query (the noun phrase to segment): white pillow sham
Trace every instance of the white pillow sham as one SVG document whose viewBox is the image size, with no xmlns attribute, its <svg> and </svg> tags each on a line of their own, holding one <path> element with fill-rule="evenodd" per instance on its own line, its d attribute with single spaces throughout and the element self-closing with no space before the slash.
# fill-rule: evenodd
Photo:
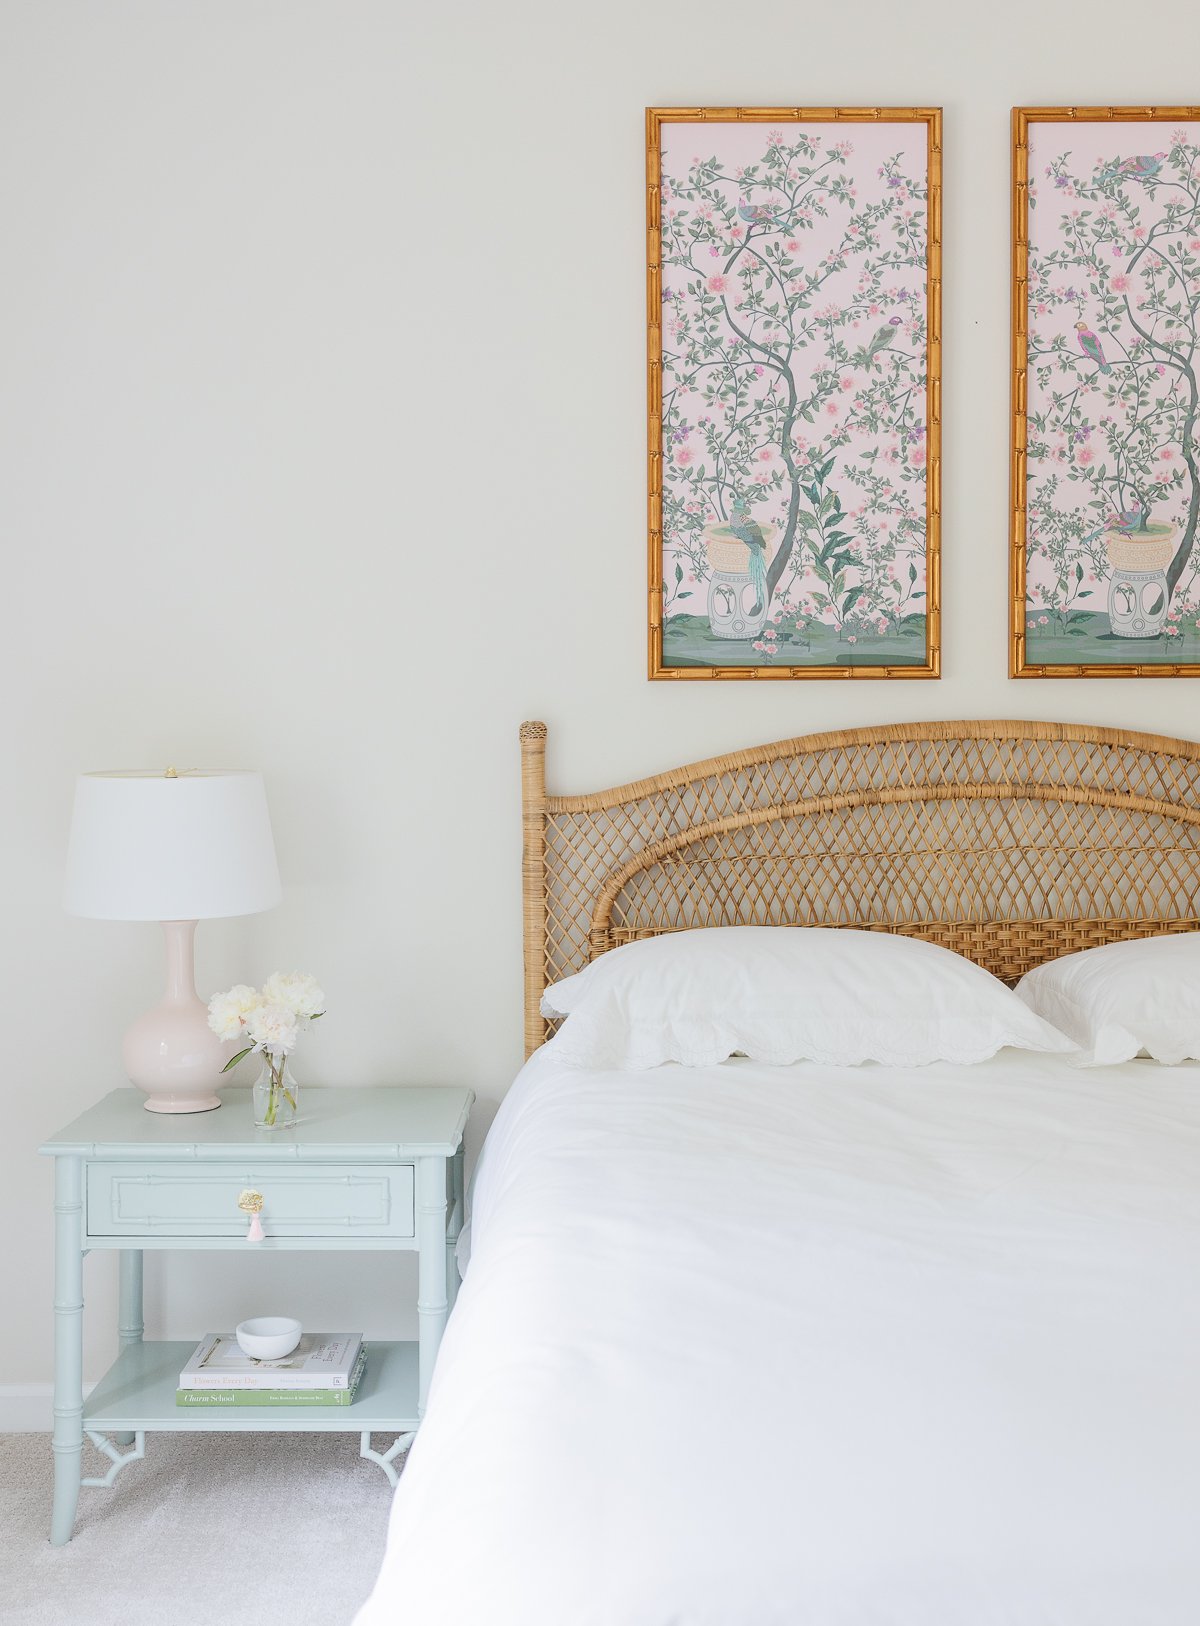
<svg viewBox="0 0 1200 1626">
<path fill-rule="evenodd" d="M 942 1060 L 969 1063 L 985 1060 L 1006 1046 L 1046 1052 L 1073 1052 L 1074 1046 L 987 971 L 949 950 L 905 936 L 836 928 L 724 927 L 670 933 L 617 948 L 545 991 L 542 1014 L 568 1018 L 553 1042 L 561 1059 L 589 1068 L 643 1069 L 669 1062 L 708 1067 L 736 1054 L 779 1066 L 806 1059 L 851 1067 L 869 1061 L 912 1067 Z"/>
<path fill-rule="evenodd" d="M 1033 1011 L 1075 1040 L 1083 1053 L 1077 1059 L 1081 1065 L 1112 1065 L 1145 1054 L 1170 1066 L 1187 1059 L 1200 1059 L 1200 933 L 1180 933 L 1103 946 L 1052 960 L 1030 971 L 1017 986 L 1017 995 Z"/>
</svg>

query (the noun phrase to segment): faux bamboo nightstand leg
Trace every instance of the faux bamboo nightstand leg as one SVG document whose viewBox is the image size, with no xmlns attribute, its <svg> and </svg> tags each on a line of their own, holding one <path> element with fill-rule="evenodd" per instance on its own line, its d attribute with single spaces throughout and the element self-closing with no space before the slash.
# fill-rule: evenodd
<svg viewBox="0 0 1200 1626">
<path fill-rule="evenodd" d="M 419 1335 L 419 1396 L 418 1415 L 423 1417 L 431 1375 L 448 1314 L 446 1226 L 447 1208 L 447 1159 L 443 1157 L 423 1157 L 417 1162 L 416 1221 L 419 1256 L 418 1311 Z"/>
<path fill-rule="evenodd" d="M 448 1164 L 450 1209 L 446 1237 L 446 1262 L 447 1284 L 446 1288 L 448 1309 L 452 1310 L 456 1300 L 460 1279 L 456 1253 L 456 1246 L 464 1221 L 464 1153 L 461 1147 Z"/>
<path fill-rule="evenodd" d="M 82 1214 L 82 1165 L 79 1157 L 63 1156 L 56 1159 L 55 1218 L 55 1369 L 53 1448 L 55 1469 L 55 1480 L 50 1543 L 61 1546 L 71 1539 L 80 1488 L 83 1438 L 82 1347 L 83 1289 Z"/>
<path fill-rule="evenodd" d="M 143 1254 L 141 1249 L 124 1249 L 119 1254 L 119 1345 L 121 1349 L 141 1342 L 143 1337 Z M 114 1435 L 115 1443 L 122 1446 L 133 1446 L 135 1437 L 133 1433 L 124 1432 Z"/>
</svg>

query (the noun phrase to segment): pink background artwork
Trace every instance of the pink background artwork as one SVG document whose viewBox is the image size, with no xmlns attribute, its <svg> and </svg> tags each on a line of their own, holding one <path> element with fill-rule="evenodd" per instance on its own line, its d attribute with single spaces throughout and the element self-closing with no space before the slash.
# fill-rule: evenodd
<svg viewBox="0 0 1200 1626">
<path fill-rule="evenodd" d="M 662 127 L 664 659 L 667 664 L 921 664 L 925 658 L 927 259 L 927 126 L 922 122 L 780 125 L 709 122 Z M 762 547 L 737 537 L 739 525 L 762 538 Z"/>
<path fill-rule="evenodd" d="M 1093 123 L 1031 123 L 1029 130 L 1029 272 L 1028 295 L 1026 640 L 1031 663 L 1083 664 L 1200 661 L 1200 596 L 1194 540 L 1200 489 L 1195 460 L 1198 307 L 1200 303 L 1200 125 L 1153 121 L 1106 121 Z"/>
</svg>

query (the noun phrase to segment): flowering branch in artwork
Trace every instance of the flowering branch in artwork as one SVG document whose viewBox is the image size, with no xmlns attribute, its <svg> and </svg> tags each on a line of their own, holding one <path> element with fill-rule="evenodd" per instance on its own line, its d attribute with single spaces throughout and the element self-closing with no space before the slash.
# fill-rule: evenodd
<svg viewBox="0 0 1200 1626">
<path fill-rule="evenodd" d="M 1195 543 L 1200 511 L 1200 482 L 1195 441 L 1200 399 L 1200 148 L 1189 130 L 1177 129 L 1159 151 L 1109 156 L 1089 166 L 1075 163 L 1069 150 L 1054 156 L 1029 183 L 1029 209 L 1056 212 L 1054 225 L 1032 236 L 1029 263 L 1028 561 L 1026 614 L 1031 627 L 1061 634 L 1080 631 L 1085 617 L 1104 604 L 1088 602 L 1111 571 L 1111 538 L 1163 535 L 1168 638 L 1195 636 L 1200 564 Z"/>
<path fill-rule="evenodd" d="M 684 172 L 664 174 L 662 183 L 665 614 L 701 611 L 699 590 L 710 577 L 709 539 L 715 526 L 747 524 L 773 545 L 764 578 L 769 615 L 754 646 L 765 659 L 805 642 L 818 623 L 849 642 L 894 630 L 924 616 L 926 429 L 926 182 L 896 153 L 873 165 L 867 180 L 855 171 L 853 142 L 802 129 L 767 134 L 759 160 L 733 168 L 714 156 L 695 156 Z"/>
</svg>

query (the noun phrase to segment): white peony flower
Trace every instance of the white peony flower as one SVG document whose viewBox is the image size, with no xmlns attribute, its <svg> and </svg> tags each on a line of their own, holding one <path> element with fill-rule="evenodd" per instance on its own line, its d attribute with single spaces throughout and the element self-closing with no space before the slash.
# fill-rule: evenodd
<svg viewBox="0 0 1200 1626">
<path fill-rule="evenodd" d="M 295 1046 L 299 1035 L 299 1019 L 294 1011 L 284 1004 L 264 1001 L 249 1014 L 245 1031 L 256 1047 L 274 1056 L 285 1055 Z"/>
<path fill-rule="evenodd" d="M 309 1018 L 323 1014 L 325 1009 L 325 994 L 313 976 L 297 972 L 285 973 L 277 972 L 268 979 L 262 990 L 263 999 L 268 1002 L 285 1006 L 298 1017 Z"/>
<path fill-rule="evenodd" d="M 221 1040 L 235 1040 L 242 1037 L 249 1015 L 261 1004 L 261 997 L 256 989 L 247 985 L 236 985 L 225 992 L 214 995 L 208 1004 L 208 1025 Z"/>
</svg>

